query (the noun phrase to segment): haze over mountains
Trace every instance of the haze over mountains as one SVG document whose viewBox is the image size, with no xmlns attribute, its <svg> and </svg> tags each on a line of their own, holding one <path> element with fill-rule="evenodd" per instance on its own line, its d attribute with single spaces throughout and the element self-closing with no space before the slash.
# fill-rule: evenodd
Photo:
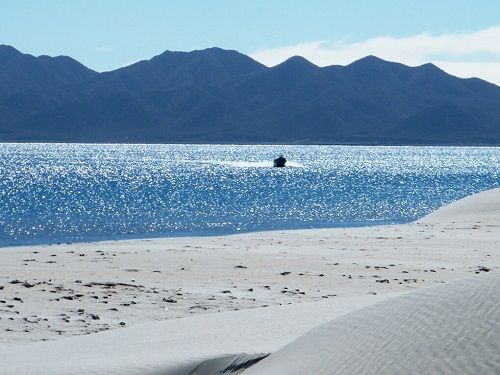
<svg viewBox="0 0 500 375">
<path fill-rule="evenodd" d="M 165 52 L 148 60 L 109 72 L 97 73 L 68 57 L 30 56 L 5 45 L 0 45 L 0 142 L 16 141 L 146 143 L 271 143 L 314 144 L 397 144 L 500 145 L 500 87 L 478 79 L 462 79 L 449 75 L 432 64 L 410 67 L 369 56 L 346 66 L 330 66 L 321 68 L 300 57 L 293 57 L 279 65 L 269 68 L 240 53 L 216 48 L 190 52 Z"/>
</svg>

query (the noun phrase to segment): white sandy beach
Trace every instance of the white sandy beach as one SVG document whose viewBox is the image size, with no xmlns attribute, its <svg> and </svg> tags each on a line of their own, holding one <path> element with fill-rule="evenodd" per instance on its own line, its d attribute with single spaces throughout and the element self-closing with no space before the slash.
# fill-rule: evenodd
<svg viewBox="0 0 500 375">
<path fill-rule="evenodd" d="M 221 237 L 154 239 L 8 248 L 0 248 L 0 374 L 219 374 L 236 361 L 225 373 L 282 374 L 457 373 L 457 369 L 470 374 L 500 372 L 500 297 L 495 292 L 500 285 L 500 189 L 493 189 L 453 203 L 412 224 L 358 228 L 262 232 Z M 268 356 L 248 369 L 244 368 Z"/>
</svg>

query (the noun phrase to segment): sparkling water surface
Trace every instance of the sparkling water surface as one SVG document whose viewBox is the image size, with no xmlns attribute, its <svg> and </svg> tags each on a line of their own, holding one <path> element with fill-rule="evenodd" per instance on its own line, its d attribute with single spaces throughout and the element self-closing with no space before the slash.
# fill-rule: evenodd
<svg viewBox="0 0 500 375">
<path fill-rule="evenodd" d="M 212 235 L 261 230 L 370 225 L 413 221 L 443 205 L 476 192 L 500 186 L 500 148 L 446 147 L 284 146 L 188 145 L 97 145 L 75 144 L 0 144 L 0 246 L 162 236 L 199 235 Z M 272 168 L 272 159 L 282 152 L 288 159 L 287 168 Z"/>
</svg>

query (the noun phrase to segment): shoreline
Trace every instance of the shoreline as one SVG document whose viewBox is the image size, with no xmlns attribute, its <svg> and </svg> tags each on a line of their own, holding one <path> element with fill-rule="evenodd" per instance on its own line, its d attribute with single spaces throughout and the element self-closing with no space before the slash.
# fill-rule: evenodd
<svg viewBox="0 0 500 375">
<path fill-rule="evenodd" d="M 357 147 L 441 147 L 486 148 L 499 148 L 500 144 L 496 143 L 424 143 L 397 143 L 358 143 L 354 142 L 322 143 L 282 143 L 278 142 L 274 143 L 238 143 L 230 142 L 204 143 L 180 142 L 158 143 L 146 143 L 136 142 L 132 143 L 120 142 L 104 142 L 90 141 L 86 142 L 66 141 L 52 141 L 48 140 L 30 141 L 0 141 L 0 144 L 60 144 L 64 145 L 69 144 L 96 145 L 182 145 L 214 145 L 237 146 L 334 146 Z"/>
<path fill-rule="evenodd" d="M 413 223 L 366 227 L 258 232 L 209 237 L 185 237 L 2 248 L 0 254 L 0 355 L 7 360 L 2 374 L 61 373 L 124 373 L 120 369 L 128 368 L 130 373 L 186 374 L 205 360 L 215 360 L 221 367 L 238 353 L 271 355 L 254 366 L 256 370 L 281 357 L 281 350 L 300 336 L 318 335 L 314 327 L 348 317 L 364 316 L 362 311 L 387 303 L 395 312 L 402 301 L 446 287 L 466 278 L 471 289 L 487 275 L 496 276 L 500 267 L 500 189 L 492 189 L 451 203 Z M 32 364 L 21 360 L 27 353 L 35 359 Z M 304 347 L 300 350 L 292 356 L 304 356 Z"/>
<path fill-rule="evenodd" d="M 4 247 L 0 251 L 2 261 L 0 281 L 4 303 L 0 303 L 0 331 L 4 332 L 0 342 L 21 342 L 54 339 L 63 336 L 93 333 L 156 320 L 172 319 L 212 312 L 227 311 L 362 295 L 402 292 L 461 278 L 474 273 L 481 267 L 500 267 L 500 255 L 496 256 L 486 224 L 481 232 L 472 224 L 465 228 L 442 223 L 433 216 L 454 206 L 457 201 L 413 223 L 349 228 L 287 230 L 245 233 L 226 236 L 156 238 L 53 245 Z M 458 201 L 475 201 L 474 197 L 495 194 L 499 189 L 494 189 Z M 473 251 L 467 250 L 467 246 L 474 246 Z M 480 247 L 478 241 L 486 243 Z"/>
<path fill-rule="evenodd" d="M 253 230 L 235 231 L 210 234 L 194 234 L 190 233 L 169 235 L 159 234 L 154 236 L 146 235 L 133 236 L 129 238 L 117 236 L 109 238 L 81 240 L 52 242 L 44 242 L 12 244 L 0 245 L 0 250 L 5 249 L 24 247 L 43 247 L 47 246 L 76 245 L 104 243 L 127 241 L 158 240 L 166 240 L 178 238 L 190 238 L 197 239 L 217 237 L 227 237 L 240 235 L 244 234 L 276 232 L 283 232 L 300 231 L 338 229 L 359 228 L 367 228 L 380 226 L 397 225 L 403 225 L 418 221 L 422 218 L 404 222 L 380 221 L 374 224 L 367 224 L 370 222 L 359 222 L 359 224 L 345 225 L 342 223 L 332 226 L 328 224 L 308 228 L 304 227 L 287 227 L 279 229 L 274 228 Z"/>
</svg>

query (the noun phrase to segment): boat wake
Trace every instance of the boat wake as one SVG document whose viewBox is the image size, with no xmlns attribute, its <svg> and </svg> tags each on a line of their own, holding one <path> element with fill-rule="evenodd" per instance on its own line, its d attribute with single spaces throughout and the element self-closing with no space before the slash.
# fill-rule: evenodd
<svg viewBox="0 0 500 375">
<path fill-rule="evenodd" d="M 264 160 L 262 161 L 217 161 L 204 161 L 203 164 L 212 164 L 232 167 L 239 168 L 273 168 L 273 161 Z M 300 163 L 292 161 L 288 161 L 285 167 L 290 167 L 297 168 L 304 167 Z"/>
</svg>

